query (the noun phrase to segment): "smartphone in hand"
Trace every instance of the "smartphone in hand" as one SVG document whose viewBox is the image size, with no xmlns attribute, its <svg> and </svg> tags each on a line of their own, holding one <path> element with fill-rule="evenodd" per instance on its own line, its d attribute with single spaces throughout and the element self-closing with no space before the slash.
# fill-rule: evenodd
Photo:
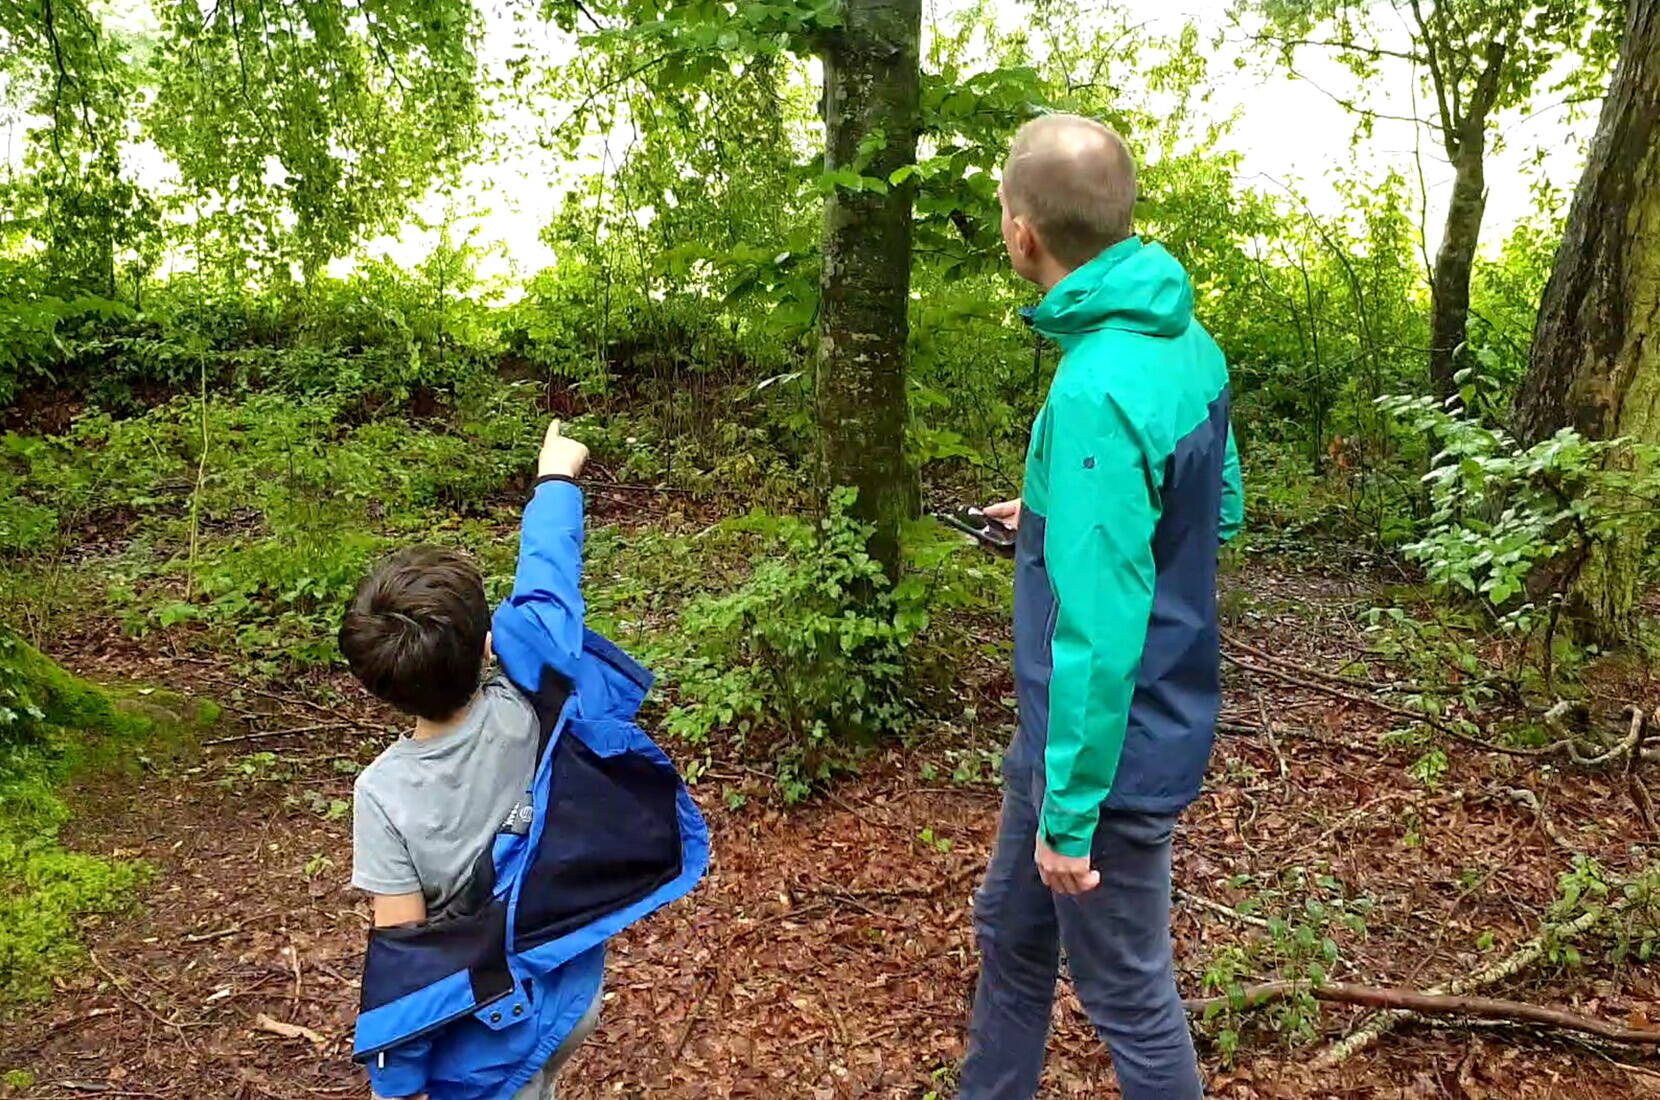
<svg viewBox="0 0 1660 1100">
<path fill-rule="evenodd" d="M 964 510 L 935 512 L 936 517 L 946 524 L 962 532 L 977 541 L 982 547 L 1002 556 L 1013 556 L 1015 550 L 1016 532 L 999 521 L 987 516 L 976 507 Z"/>
</svg>

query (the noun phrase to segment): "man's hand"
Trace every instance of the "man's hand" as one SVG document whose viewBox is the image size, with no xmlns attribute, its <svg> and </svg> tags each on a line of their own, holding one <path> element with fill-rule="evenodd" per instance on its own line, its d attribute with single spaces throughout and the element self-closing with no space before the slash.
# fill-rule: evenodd
<svg viewBox="0 0 1660 1100">
<path fill-rule="evenodd" d="M 589 456 L 589 448 L 580 442 L 563 436 L 560 421 L 556 419 L 549 425 L 541 450 L 538 465 L 538 477 L 559 476 L 574 478 L 579 475 Z"/>
<path fill-rule="evenodd" d="M 1022 506 L 1022 499 L 1016 499 L 986 506 L 982 511 L 984 515 L 999 522 L 1011 530 L 1017 530 L 1019 525 Z"/>
<path fill-rule="evenodd" d="M 1086 893 L 1098 887 L 1100 882 L 1099 872 L 1092 870 L 1089 857 L 1067 857 L 1054 852 L 1040 836 L 1036 843 L 1035 859 L 1042 882 L 1055 893 L 1065 895 L 1076 895 Z"/>
</svg>

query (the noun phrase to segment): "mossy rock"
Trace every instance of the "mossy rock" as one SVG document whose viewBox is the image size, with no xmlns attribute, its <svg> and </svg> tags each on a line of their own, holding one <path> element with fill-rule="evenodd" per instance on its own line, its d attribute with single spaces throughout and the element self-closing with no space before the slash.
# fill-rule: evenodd
<svg viewBox="0 0 1660 1100">
<path fill-rule="evenodd" d="M 130 770 L 137 765 L 192 752 L 200 734 L 219 718 L 219 708 L 158 689 L 138 688 L 104 689 L 75 677 L 16 636 L 0 628 L 0 1015 L 20 1004 L 50 996 L 52 976 L 78 964 L 83 954 L 78 935 L 83 919 L 92 914 L 118 912 L 131 906 L 150 869 L 135 861 L 106 859 L 64 848 L 58 834 L 71 814 L 59 788 L 74 774 L 107 769 Z"/>
</svg>

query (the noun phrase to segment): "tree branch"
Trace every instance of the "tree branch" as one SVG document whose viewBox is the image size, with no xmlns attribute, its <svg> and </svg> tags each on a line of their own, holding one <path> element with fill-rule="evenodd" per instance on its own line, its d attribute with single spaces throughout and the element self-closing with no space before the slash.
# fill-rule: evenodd
<svg viewBox="0 0 1660 1100">
<path fill-rule="evenodd" d="M 1472 94 L 1467 121 L 1473 125 L 1484 125 L 1487 115 L 1491 112 L 1502 86 L 1503 69 L 1514 33 L 1514 28 L 1505 41 L 1493 40 L 1488 43 L 1485 53 L 1485 67 Z"/>
<path fill-rule="evenodd" d="M 1431 75 L 1431 83 L 1436 96 L 1445 148 L 1450 158 L 1456 156 L 1456 137 L 1457 119 L 1449 104 L 1445 79 L 1436 55 L 1432 33 L 1422 14 L 1420 0 L 1411 0 L 1411 8 L 1421 36 L 1427 45 L 1426 63 Z"/>
<path fill-rule="evenodd" d="M 1387 57 L 1414 62 L 1421 62 L 1422 58 L 1418 54 L 1393 50 L 1351 42 L 1309 39 L 1287 39 L 1265 34 L 1258 34 L 1250 36 L 1253 42 L 1291 48 L 1310 46 L 1349 52 L 1375 59 Z"/>
</svg>

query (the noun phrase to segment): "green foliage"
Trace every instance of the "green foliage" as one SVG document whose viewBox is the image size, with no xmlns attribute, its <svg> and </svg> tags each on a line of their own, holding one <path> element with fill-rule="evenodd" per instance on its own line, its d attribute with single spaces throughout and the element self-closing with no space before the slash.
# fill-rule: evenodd
<svg viewBox="0 0 1660 1100">
<path fill-rule="evenodd" d="M 851 489 L 832 494 L 830 513 L 815 526 L 755 511 L 705 536 L 711 542 L 741 538 L 755 563 L 745 579 L 726 591 L 707 587 L 710 549 L 654 542 L 644 554 L 629 554 L 640 568 L 684 570 L 702 557 L 701 585 L 688 591 L 671 583 L 668 591 L 689 599 L 676 624 L 650 641 L 651 663 L 663 670 L 674 702 L 665 728 L 695 747 L 719 740 L 722 753 L 769 762 L 787 799 L 803 797 L 812 784 L 848 762 L 847 748 L 903 732 L 929 705 L 936 667 L 960 660 L 956 649 L 967 642 L 949 620 L 958 608 L 982 608 L 991 583 L 990 564 L 955 536 L 921 523 L 909 535 L 906 573 L 891 588 L 865 550 L 865 529 L 847 516 Z M 596 608 L 607 620 L 623 616 L 648 589 L 661 599 L 663 579 L 629 571 L 612 583 Z M 617 564 L 603 548 L 589 575 L 616 575 Z M 852 599 L 860 585 L 875 593 L 869 601 Z"/>
<path fill-rule="evenodd" d="M 1562 930 L 1580 917 L 1600 913 L 1604 916 L 1595 929 L 1614 964 L 1634 963 L 1647 967 L 1660 952 L 1660 866 L 1649 860 L 1627 873 L 1612 873 L 1595 859 L 1576 855 L 1572 866 L 1558 876 L 1557 897 L 1550 909 L 1550 920 L 1544 931 L 1545 955 L 1550 961 L 1564 967 L 1579 967 L 1585 963 L 1583 953 Z"/>
<path fill-rule="evenodd" d="M 1229 946 L 1210 959 L 1201 982 L 1205 993 L 1223 998 L 1206 1007 L 1202 1020 L 1226 1059 L 1232 1060 L 1247 1027 L 1254 1026 L 1279 1034 L 1289 1044 L 1310 1042 L 1317 1037 L 1321 1003 L 1309 991 L 1327 981 L 1343 956 L 1338 937 L 1367 935 L 1366 917 L 1375 905 L 1368 897 L 1350 898 L 1342 883 L 1329 874 L 1302 867 L 1287 868 L 1276 881 L 1259 885 L 1253 897 L 1237 906 L 1236 911 L 1250 918 L 1263 913 L 1264 932 L 1244 945 Z M 1246 989 L 1250 975 L 1265 974 L 1296 984 L 1291 993 L 1257 1009 L 1246 1000 Z M 1236 888 L 1254 885 L 1248 876 L 1238 876 L 1233 884 Z"/>
<path fill-rule="evenodd" d="M 758 564 L 749 580 L 733 592 L 693 603 L 681 618 L 680 630 L 691 645 L 675 670 L 675 687 L 685 702 L 669 714 L 668 730 L 695 744 L 706 740 L 716 731 L 729 731 L 740 746 L 752 732 L 782 730 L 793 740 L 792 752 L 810 754 L 830 741 L 897 733 L 911 716 L 904 681 L 906 645 L 927 622 L 927 610 L 914 586 L 889 590 L 880 566 L 865 551 L 866 530 L 848 517 L 852 490 L 841 490 L 832 495 L 830 512 L 816 530 L 798 522 L 756 519 L 774 526 L 784 554 Z M 876 597 L 855 611 L 855 589 L 877 589 Z M 787 778 L 787 784 L 800 784 L 822 775 Z M 805 793 L 805 786 L 788 786 L 796 794 Z"/>
<path fill-rule="evenodd" d="M 1660 505 L 1660 448 L 1626 440 L 1588 441 L 1569 428 L 1525 450 L 1504 432 L 1444 408 L 1428 397 L 1386 398 L 1379 404 L 1442 444 L 1427 478 L 1433 509 L 1427 536 L 1405 548 L 1409 557 L 1422 563 L 1432 584 L 1476 597 L 1501 621 L 1526 631 L 1540 603 L 1563 598 L 1598 545 L 1633 538 L 1641 542 L 1653 531 L 1656 505 Z"/>
</svg>

